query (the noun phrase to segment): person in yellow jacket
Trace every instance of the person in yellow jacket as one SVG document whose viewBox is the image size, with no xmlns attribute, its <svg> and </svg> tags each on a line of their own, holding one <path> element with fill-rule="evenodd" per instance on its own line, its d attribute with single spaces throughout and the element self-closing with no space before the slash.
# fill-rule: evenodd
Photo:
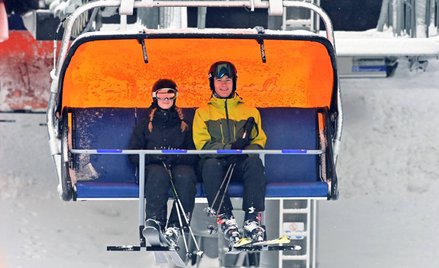
<svg viewBox="0 0 439 268">
<path fill-rule="evenodd" d="M 266 136 L 262 128 L 260 113 L 256 108 L 247 106 L 241 97 L 236 93 L 237 73 L 235 66 L 231 63 L 226 61 L 218 61 L 211 66 L 209 72 L 209 81 L 212 95 L 206 106 L 201 107 L 196 110 L 193 123 L 193 137 L 196 150 L 211 150 L 236 149 L 241 150 L 264 149 L 266 141 Z M 234 167 L 231 180 L 243 181 L 244 188 L 242 208 L 245 212 L 243 231 L 244 236 L 250 238 L 254 241 L 263 241 L 265 231 L 261 225 L 261 214 L 265 208 L 265 177 L 263 163 L 257 155 L 230 155 L 219 154 L 215 155 L 201 155 L 200 168 L 205 192 L 212 212 L 217 216 L 218 224 L 220 224 L 226 238 L 232 243 L 237 241 L 242 237 L 232 212 L 233 208 L 226 191 L 223 197 L 220 191 L 221 185 L 229 168 Z M 249 126 L 248 122 L 253 122 L 248 134 L 245 129 Z"/>
</svg>

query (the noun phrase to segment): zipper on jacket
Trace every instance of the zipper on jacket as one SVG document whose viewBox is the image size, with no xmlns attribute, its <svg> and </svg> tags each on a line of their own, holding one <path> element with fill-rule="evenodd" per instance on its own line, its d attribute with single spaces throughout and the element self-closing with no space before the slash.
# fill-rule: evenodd
<svg viewBox="0 0 439 268">
<path fill-rule="evenodd" d="M 227 125 L 228 137 L 228 141 L 231 142 L 232 142 L 231 130 L 230 129 L 229 116 L 228 112 L 227 99 L 225 99 L 225 105 L 226 121 Z"/>
<path fill-rule="evenodd" d="M 220 130 L 222 139 L 222 143 L 226 143 L 225 142 L 224 136 L 223 125 L 221 121 L 219 121 L 220 125 Z"/>
</svg>

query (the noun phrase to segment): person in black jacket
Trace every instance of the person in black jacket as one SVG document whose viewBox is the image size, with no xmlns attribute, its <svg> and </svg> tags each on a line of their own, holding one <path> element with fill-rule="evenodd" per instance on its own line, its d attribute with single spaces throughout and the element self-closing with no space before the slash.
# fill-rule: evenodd
<svg viewBox="0 0 439 268">
<path fill-rule="evenodd" d="M 188 219 L 193 210 L 196 190 L 195 186 L 197 179 L 194 168 L 198 159 L 198 155 L 162 155 L 157 154 L 153 155 L 145 155 L 145 178 L 146 219 L 145 227 L 156 227 L 157 231 L 164 231 L 165 235 L 169 242 L 176 244 L 180 233 L 180 225 L 175 201 L 168 221 L 166 225 L 167 209 L 167 202 L 171 185 L 170 180 L 172 180 Z M 155 149 L 159 150 L 170 149 L 194 149 L 191 128 L 185 119 L 182 110 L 175 105 L 177 94 L 177 86 L 175 82 L 169 79 L 159 79 L 152 87 L 153 102 L 147 111 L 147 115 L 135 126 L 130 142 L 130 149 Z M 130 155 L 130 160 L 138 166 L 138 155 Z M 169 174 L 168 170 L 171 170 L 172 178 Z M 183 226 L 186 221 L 182 220 Z"/>
</svg>

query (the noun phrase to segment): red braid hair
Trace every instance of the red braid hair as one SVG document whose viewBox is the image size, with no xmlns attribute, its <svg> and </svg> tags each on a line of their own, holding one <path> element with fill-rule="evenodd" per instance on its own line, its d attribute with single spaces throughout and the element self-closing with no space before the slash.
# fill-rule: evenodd
<svg viewBox="0 0 439 268">
<path fill-rule="evenodd" d="M 175 111 L 176 110 L 181 121 L 181 132 L 183 132 L 189 129 L 189 128 L 188 124 L 184 121 L 184 115 L 181 108 L 177 107 L 175 107 Z"/>
<path fill-rule="evenodd" d="M 148 129 L 151 134 L 153 127 L 152 123 L 154 116 L 155 112 L 157 109 L 158 108 L 153 108 L 150 113 L 149 116 L 149 118 Z"/>
</svg>

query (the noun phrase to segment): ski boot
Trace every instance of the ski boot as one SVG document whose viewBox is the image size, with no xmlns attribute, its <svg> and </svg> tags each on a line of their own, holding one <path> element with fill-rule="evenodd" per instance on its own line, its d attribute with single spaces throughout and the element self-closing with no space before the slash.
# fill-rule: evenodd
<svg viewBox="0 0 439 268">
<path fill-rule="evenodd" d="M 243 231 L 244 229 L 244 236 L 250 239 L 253 243 L 257 242 L 261 242 L 265 240 L 265 229 L 261 226 L 260 226 L 259 222 L 251 220 L 247 220 L 244 224 Z"/>
<path fill-rule="evenodd" d="M 178 248 L 178 240 L 180 236 L 180 228 L 179 228 L 175 226 L 171 226 L 167 228 L 164 235 L 167 240 L 172 248 Z"/>
<path fill-rule="evenodd" d="M 232 216 L 229 218 L 225 217 L 222 215 L 218 217 L 218 224 L 220 224 L 224 234 L 225 239 L 231 243 L 232 244 L 236 243 L 237 242 L 241 239 L 241 235 L 238 229 L 238 226 L 236 222 L 236 219 Z"/>
<path fill-rule="evenodd" d="M 165 238 L 162 232 L 162 228 L 160 222 L 154 219 L 147 219 L 145 223 L 145 226 L 142 232 L 147 244 L 151 246 L 162 246 L 166 239 Z"/>
</svg>

